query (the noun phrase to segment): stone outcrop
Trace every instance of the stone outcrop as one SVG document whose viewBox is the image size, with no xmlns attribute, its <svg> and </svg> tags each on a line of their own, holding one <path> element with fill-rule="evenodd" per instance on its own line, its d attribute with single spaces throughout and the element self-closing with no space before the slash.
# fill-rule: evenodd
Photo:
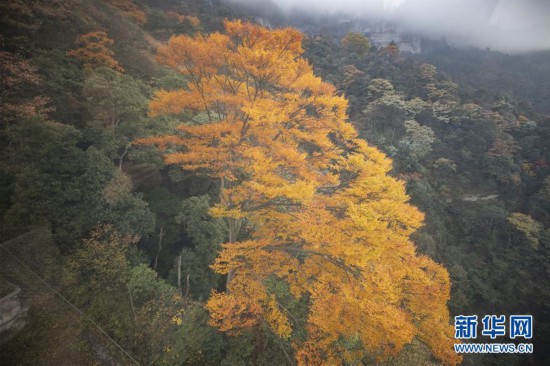
<svg viewBox="0 0 550 366">
<path fill-rule="evenodd" d="M 19 297 L 21 290 L 18 286 L 10 293 L 0 298 L 0 344 L 5 342 L 8 340 L 26 325 L 26 315 L 28 308 L 21 305 Z"/>
</svg>

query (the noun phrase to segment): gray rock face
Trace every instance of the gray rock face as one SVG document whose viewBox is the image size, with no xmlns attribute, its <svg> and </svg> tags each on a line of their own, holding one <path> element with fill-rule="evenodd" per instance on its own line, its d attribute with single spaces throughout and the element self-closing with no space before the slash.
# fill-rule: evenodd
<svg viewBox="0 0 550 366">
<path fill-rule="evenodd" d="M 301 19 L 297 16 L 288 19 L 281 24 L 273 23 L 268 17 L 258 16 L 254 18 L 258 24 L 270 28 L 274 26 L 289 25 L 297 28 L 303 32 L 310 35 L 325 33 L 330 34 L 336 38 L 341 38 L 348 32 L 354 32 L 361 33 L 367 36 L 372 45 L 378 48 L 386 46 L 392 42 L 398 45 L 400 51 L 409 53 L 418 54 L 422 52 L 422 38 L 413 34 L 401 30 L 397 25 L 379 20 L 371 20 L 351 19 L 345 16 L 339 17 L 335 16 L 322 19 L 313 17 Z"/>
<path fill-rule="evenodd" d="M 462 201 L 466 201 L 475 202 L 481 200 L 493 200 L 498 198 L 500 196 L 497 194 L 484 195 L 480 194 L 466 194 L 461 197 Z"/>
<path fill-rule="evenodd" d="M 367 30 L 365 33 L 371 42 L 373 44 L 378 47 L 384 47 L 391 43 L 392 41 L 397 44 L 401 52 L 407 52 L 415 54 L 421 53 L 422 50 L 421 39 L 412 35 L 399 32 L 397 28 L 381 25 L 381 26 Z"/>
<path fill-rule="evenodd" d="M 8 340 L 26 325 L 26 315 L 28 308 L 26 307 L 22 307 L 18 296 L 21 291 L 21 288 L 15 288 L 15 290 L 0 299 L 0 345 Z"/>
</svg>

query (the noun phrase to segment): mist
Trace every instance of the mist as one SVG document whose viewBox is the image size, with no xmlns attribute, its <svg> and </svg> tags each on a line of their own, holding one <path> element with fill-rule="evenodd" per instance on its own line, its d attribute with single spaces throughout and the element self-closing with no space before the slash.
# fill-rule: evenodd
<svg viewBox="0 0 550 366">
<path fill-rule="evenodd" d="M 455 46 L 474 46 L 482 48 L 486 47 L 508 53 L 545 50 L 550 50 L 550 1 L 546 0 L 338 0 L 224 0 L 229 3 L 238 3 L 266 9 L 278 9 L 284 14 L 306 14 L 310 16 L 339 16 L 359 20 L 363 19 L 375 22 L 386 22 L 396 24 L 403 31 L 435 39 L 444 39 Z"/>
</svg>

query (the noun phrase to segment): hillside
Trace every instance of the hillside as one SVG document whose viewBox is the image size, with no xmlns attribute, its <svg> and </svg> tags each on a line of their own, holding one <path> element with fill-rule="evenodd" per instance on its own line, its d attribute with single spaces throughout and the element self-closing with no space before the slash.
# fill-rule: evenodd
<svg viewBox="0 0 550 366">
<path fill-rule="evenodd" d="M 244 8 L 231 8 L 218 1 L 186 0 L 20 0 L 0 4 L 0 117 L 0 277 L 22 288 L 20 299 L 28 309 L 26 327 L 0 346 L 0 364 L 48 364 L 301 365 L 315 364 L 418 365 L 456 364 L 460 359 L 449 346 L 453 316 L 464 314 L 532 314 L 535 320 L 534 354 L 464 355 L 463 365 L 545 365 L 550 359 L 546 344 L 550 336 L 550 168 L 547 52 L 513 57 L 486 50 L 445 48 L 414 56 L 401 53 L 396 44 L 376 48 L 360 33 L 340 35 L 311 32 L 318 27 L 304 23 L 305 36 L 288 29 L 273 31 L 247 24 L 257 16 Z"/>
</svg>

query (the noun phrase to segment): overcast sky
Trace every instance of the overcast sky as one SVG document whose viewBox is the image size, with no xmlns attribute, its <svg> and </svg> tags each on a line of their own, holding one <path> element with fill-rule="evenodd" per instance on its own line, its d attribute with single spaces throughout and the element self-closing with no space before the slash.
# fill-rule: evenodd
<svg viewBox="0 0 550 366">
<path fill-rule="evenodd" d="M 286 11 L 298 11 L 310 14 L 327 14 L 342 13 L 355 17 L 363 17 L 377 20 L 396 21 L 403 29 L 409 29 L 414 33 L 424 34 L 436 39 L 444 37 L 457 44 L 474 45 L 480 47 L 487 47 L 506 52 L 512 52 L 550 49 L 550 0 L 270 0 Z M 244 3 L 255 4 L 266 0 L 225 0 Z"/>
</svg>

